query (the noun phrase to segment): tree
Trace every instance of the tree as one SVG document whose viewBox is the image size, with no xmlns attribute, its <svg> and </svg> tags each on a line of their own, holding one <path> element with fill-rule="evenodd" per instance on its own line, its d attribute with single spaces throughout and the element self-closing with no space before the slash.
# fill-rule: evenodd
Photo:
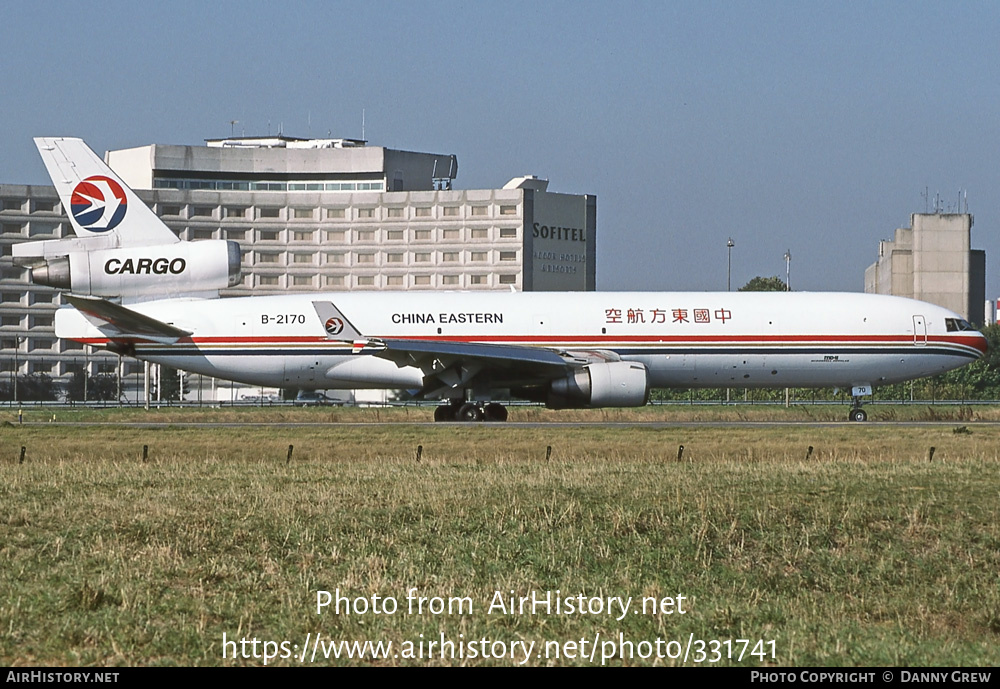
<svg viewBox="0 0 1000 689">
<path fill-rule="evenodd" d="M 753 278 L 745 285 L 737 291 L 759 292 L 768 291 L 787 291 L 787 284 L 777 276 L 767 277 L 758 276 Z"/>
<path fill-rule="evenodd" d="M 74 371 L 66 389 L 67 401 L 78 402 L 84 401 L 84 393 L 86 389 L 86 400 L 108 401 L 117 399 L 118 393 L 118 378 L 116 374 L 98 374 L 87 377 L 85 386 L 85 373 L 82 369 Z"/>
<path fill-rule="evenodd" d="M 162 365 L 160 369 L 160 398 L 163 400 L 174 401 L 182 399 L 190 392 L 187 379 L 185 378 L 183 391 L 181 391 L 178 370 L 174 368 Z"/>
<path fill-rule="evenodd" d="M 56 387 L 54 382 L 49 375 L 42 373 L 31 373 L 25 376 L 18 376 L 17 385 L 18 397 L 19 401 L 54 401 L 58 400 Z"/>
</svg>

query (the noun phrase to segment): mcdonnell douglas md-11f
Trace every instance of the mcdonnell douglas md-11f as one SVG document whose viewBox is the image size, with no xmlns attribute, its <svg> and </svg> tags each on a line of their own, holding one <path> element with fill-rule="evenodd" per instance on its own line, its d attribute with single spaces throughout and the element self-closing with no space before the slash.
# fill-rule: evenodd
<svg viewBox="0 0 1000 689">
<path fill-rule="evenodd" d="M 56 335 L 147 361 L 248 384 L 305 389 L 401 388 L 414 398 L 441 400 L 435 420 L 505 420 L 508 412 L 498 399 L 518 398 L 542 402 L 553 408 L 645 406 L 652 387 L 838 387 L 852 390 L 851 420 L 866 420 L 860 401 L 873 387 L 941 373 L 970 363 L 985 354 L 986 339 L 959 315 L 935 305 L 904 298 L 854 293 L 644 292 L 517 293 L 443 292 L 339 292 L 217 299 L 218 291 L 239 281 L 239 246 L 223 241 L 181 242 L 80 139 L 45 138 L 35 140 L 78 238 L 15 245 L 15 260 L 32 268 L 34 281 L 69 290 L 67 307 L 56 313 Z"/>
</svg>

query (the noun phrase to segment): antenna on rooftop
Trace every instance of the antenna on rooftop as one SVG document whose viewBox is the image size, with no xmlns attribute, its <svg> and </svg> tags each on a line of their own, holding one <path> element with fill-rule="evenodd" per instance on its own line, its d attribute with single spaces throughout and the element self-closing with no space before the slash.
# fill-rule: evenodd
<svg viewBox="0 0 1000 689">
<path fill-rule="evenodd" d="M 230 120 L 229 122 L 231 126 L 231 138 L 234 137 L 234 132 L 235 124 L 239 123 L 239 120 Z"/>
<path fill-rule="evenodd" d="M 365 140 L 365 110 L 363 107 L 362 114 L 362 140 Z"/>
</svg>

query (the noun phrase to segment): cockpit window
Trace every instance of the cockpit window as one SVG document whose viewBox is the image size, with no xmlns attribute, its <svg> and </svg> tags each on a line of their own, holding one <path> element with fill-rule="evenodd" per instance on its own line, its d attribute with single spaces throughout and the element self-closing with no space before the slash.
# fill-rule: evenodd
<svg viewBox="0 0 1000 689">
<path fill-rule="evenodd" d="M 977 329 L 966 320 L 957 318 L 945 318 L 947 332 L 975 331 Z"/>
</svg>

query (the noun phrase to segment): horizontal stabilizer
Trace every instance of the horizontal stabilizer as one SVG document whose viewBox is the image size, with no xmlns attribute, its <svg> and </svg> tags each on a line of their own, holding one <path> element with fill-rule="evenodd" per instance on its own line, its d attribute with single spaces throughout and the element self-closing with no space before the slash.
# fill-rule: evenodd
<svg viewBox="0 0 1000 689">
<path fill-rule="evenodd" d="M 120 305 L 98 298 L 65 295 L 65 300 L 78 310 L 96 327 L 103 332 L 111 339 L 141 339 L 166 343 L 173 343 L 193 333 L 173 326 Z"/>
</svg>

